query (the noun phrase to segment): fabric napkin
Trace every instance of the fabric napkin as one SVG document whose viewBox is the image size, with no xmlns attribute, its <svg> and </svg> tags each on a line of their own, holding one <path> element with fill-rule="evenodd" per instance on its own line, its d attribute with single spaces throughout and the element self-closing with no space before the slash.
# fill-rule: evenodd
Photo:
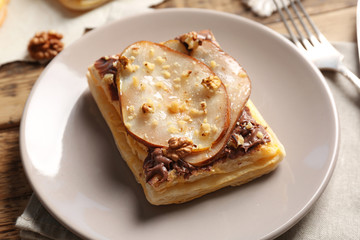
<svg viewBox="0 0 360 240">
<path fill-rule="evenodd" d="M 249 6 L 254 13 L 261 17 L 269 17 L 273 12 L 277 10 L 277 9 L 273 1 L 274 0 L 242 0 L 243 2 Z M 287 6 L 291 3 L 289 2 L 294 0 L 276 0 L 278 6 L 283 6 L 284 3 Z"/>
<path fill-rule="evenodd" d="M 339 74 L 331 72 L 324 72 L 324 74 L 333 94 L 338 110 L 341 128 L 340 139 L 341 139 L 339 155 L 334 173 L 327 187 L 322 195 L 314 205 L 312 209 L 302 220 L 281 236 L 276 240 L 301 239 L 313 240 L 324 239 L 359 239 L 360 233 L 360 174 L 357 173 L 360 168 L 360 161 L 358 161 L 360 136 L 360 92 L 349 81 Z M 34 194 L 23 214 L 17 219 L 16 226 L 21 230 L 20 235 L 24 240 L 45 239 L 65 239 L 69 240 L 80 239 L 65 228 L 59 223 L 46 211 Z M 359 76 L 359 63 L 357 53 L 357 48 L 355 43 L 335 43 L 334 46 L 345 55 L 345 64 Z"/>
<path fill-rule="evenodd" d="M 162 0 L 114 0 L 90 11 L 82 12 L 72 11 L 67 9 L 56 0 L 13 0 L 9 2 L 7 16 L 3 24 L 0 28 L 0 65 L 17 60 L 32 60 L 28 57 L 27 50 L 27 46 L 30 39 L 34 36 L 36 32 L 43 31 L 54 30 L 64 35 L 63 41 L 66 46 L 70 44 L 81 37 L 86 27 L 94 28 L 116 19 L 137 13 L 152 10 L 148 8 L 155 4 L 162 2 Z"/>
</svg>

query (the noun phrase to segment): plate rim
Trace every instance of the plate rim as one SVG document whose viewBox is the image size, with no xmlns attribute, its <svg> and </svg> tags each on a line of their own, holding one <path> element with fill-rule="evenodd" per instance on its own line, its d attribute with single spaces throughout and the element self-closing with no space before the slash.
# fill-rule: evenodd
<svg viewBox="0 0 360 240">
<path fill-rule="evenodd" d="M 76 229 L 59 216 L 49 205 L 46 201 L 44 197 L 37 188 L 34 180 L 31 175 L 31 160 L 27 158 L 26 149 L 24 139 L 26 118 L 31 104 L 31 100 L 36 90 L 43 80 L 46 73 L 56 62 L 56 59 L 71 50 L 75 45 L 80 43 L 90 36 L 95 34 L 104 27 L 108 28 L 121 22 L 153 15 L 165 14 L 170 12 L 177 13 L 197 13 L 213 15 L 217 15 L 241 21 L 264 31 L 271 35 L 275 36 L 278 40 L 287 45 L 304 58 L 304 61 L 309 63 L 320 81 L 322 87 L 325 91 L 330 104 L 331 109 L 335 126 L 334 133 L 334 140 L 332 143 L 334 147 L 328 160 L 330 163 L 325 175 L 316 191 L 306 205 L 286 222 L 263 237 L 265 239 L 270 239 L 275 238 L 286 232 L 303 218 L 310 211 L 314 204 L 320 197 L 326 188 L 331 178 L 336 165 L 339 152 L 340 133 L 339 118 L 334 98 L 325 78 L 315 65 L 307 60 L 295 46 L 282 35 L 266 26 L 255 21 L 232 13 L 222 12 L 210 9 L 182 8 L 169 8 L 167 9 L 157 9 L 153 11 L 139 13 L 124 17 L 102 25 L 81 37 L 72 43 L 48 64 L 39 76 L 32 88 L 25 105 L 20 123 L 19 141 L 20 155 L 25 174 L 30 185 L 33 191 L 44 208 L 61 224 L 74 234 L 80 237 L 89 238 L 83 230 Z"/>
</svg>

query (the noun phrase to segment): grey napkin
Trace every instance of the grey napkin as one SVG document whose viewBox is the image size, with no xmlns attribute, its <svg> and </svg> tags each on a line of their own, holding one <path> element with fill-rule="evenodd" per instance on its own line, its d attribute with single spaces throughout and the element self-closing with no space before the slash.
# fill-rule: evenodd
<svg viewBox="0 0 360 240">
<path fill-rule="evenodd" d="M 16 227 L 22 230 L 20 232 L 20 237 L 25 240 L 49 240 L 53 239 L 60 240 L 76 240 L 80 239 L 64 227 L 50 215 L 47 211 L 42 205 L 34 194 L 33 194 L 23 214 L 17 219 L 16 223 Z"/>
<path fill-rule="evenodd" d="M 312 209 L 302 220 L 281 236 L 276 240 L 289 239 L 305 239 L 309 240 L 328 239 L 360 239 L 360 176 L 359 172 L 360 166 L 360 152 L 359 148 L 360 138 L 360 94 L 348 80 L 336 73 L 328 72 L 324 72 L 325 76 L 334 96 L 338 110 L 341 128 L 341 136 L 339 157 L 332 177 L 326 189 L 318 201 L 314 205 Z M 23 240 L 46 239 L 64 239 L 69 240 L 80 239 L 65 228 L 52 217 L 44 208 L 35 196 L 33 195 L 23 214 L 17 219 L 16 226 L 21 229 L 20 234 Z M 359 63 L 357 53 L 357 49 L 355 43 L 334 43 L 335 47 L 345 55 L 345 64 L 359 76 Z"/>
</svg>

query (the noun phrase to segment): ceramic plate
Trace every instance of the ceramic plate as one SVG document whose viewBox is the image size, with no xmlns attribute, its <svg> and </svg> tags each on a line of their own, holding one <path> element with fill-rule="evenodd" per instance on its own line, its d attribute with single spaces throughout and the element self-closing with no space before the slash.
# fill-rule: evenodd
<svg viewBox="0 0 360 240">
<path fill-rule="evenodd" d="M 48 210 L 63 224 L 80 236 L 93 239 L 160 239 L 168 235 L 173 239 L 184 239 L 187 235 L 194 239 L 249 239 L 272 238 L 284 232 L 304 216 L 323 191 L 329 180 L 334 168 L 338 144 L 338 122 L 334 101 L 321 73 L 300 54 L 286 39 L 263 26 L 238 16 L 211 11 L 188 9 L 171 9 L 143 14 L 117 21 L 90 32 L 66 49 L 48 65 L 34 86 L 26 106 L 21 125 L 21 150 L 24 166 L 30 182 L 38 196 Z M 159 207 L 150 205 L 146 200 L 142 191 L 118 152 L 107 127 L 88 89 L 85 75 L 88 66 L 101 56 L 119 53 L 128 45 L 138 40 L 163 41 L 189 31 L 211 28 L 222 47 L 242 64 L 252 79 L 252 93 L 251 98 L 285 146 L 288 155 L 275 172 L 243 186 L 223 189 L 185 204 Z"/>
</svg>

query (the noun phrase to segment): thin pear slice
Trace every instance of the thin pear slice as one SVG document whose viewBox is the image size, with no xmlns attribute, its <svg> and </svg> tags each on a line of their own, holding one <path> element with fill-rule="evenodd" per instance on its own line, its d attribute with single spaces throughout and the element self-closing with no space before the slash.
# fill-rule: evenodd
<svg viewBox="0 0 360 240">
<path fill-rule="evenodd" d="M 147 146 L 156 147 L 167 147 L 169 138 L 178 137 L 186 137 L 192 140 L 195 147 L 194 151 L 203 151 L 211 147 L 221 140 L 228 127 L 229 121 L 229 104 L 226 89 L 218 77 L 203 63 L 189 56 L 173 50 L 163 45 L 145 41 L 141 41 L 133 44 L 124 50 L 120 58 L 120 67 L 118 83 L 121 110 L 123 121 L 127 130 L 133 137 Z"/>
<path fill-rule="evenodd" d="M 204 164 L 210 162 L 226 145 L 246 103 L 250 95 L 251 89 L 251 83 L 246 72 L 235 59 L 223 51 L 213 42 L 205 39 L 199 46 L 191 51 L 191 56 L 203 62 L 210 67 L 214 72 L 222 81 L 226 87 L 230 102 L 230 125 L 222 140 L 220 141 L 209 150 L 198 154 L 190 155 L 184 160 L 191 164 L 196 165 L 200 163 Z"/>
<path fill-rule="evenodd" d="M 184 54 L 189 55 L 189 53 L 187 49 L 184 45 L 184 44 L 181 43 L 180 40 L 174 39 L 170 39 L 172 40 L 169 40 L 165 42 L 161 43 L 161 44 L 166 46 L 176 51 L 180 52 Z"/>
</svg>

